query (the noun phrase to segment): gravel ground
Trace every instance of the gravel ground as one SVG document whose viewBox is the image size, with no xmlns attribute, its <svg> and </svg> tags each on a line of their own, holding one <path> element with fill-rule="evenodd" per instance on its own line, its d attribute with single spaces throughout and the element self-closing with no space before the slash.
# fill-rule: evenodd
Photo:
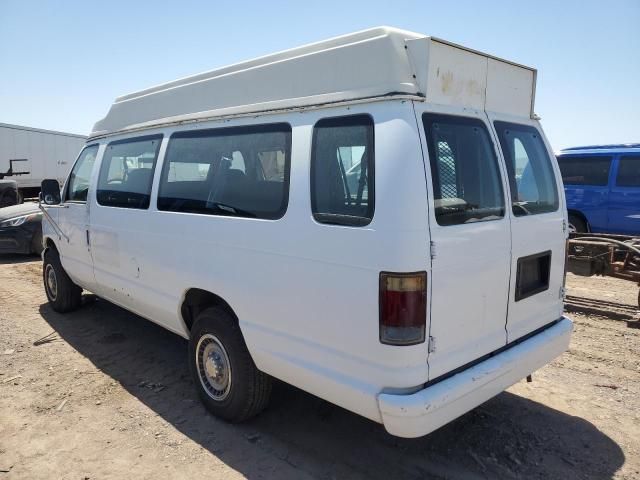
<svg viewBox="0 0 640 480">
<path fill-rule="evenodd" d="M 197 398 L 186 368 L 186 341 L 105 301 L 86 294 L 83 308 L 69 315 L 58 315 L 48 307 L 41 284 L 41 264 L 38 260 L 0 256 L 0 480 L 25 478 L 86 479 L 131 478 L 288 478 L 355 479 L 480 478 L 597 478 L 640 479 L 640 322 L 637 318 L 637 287 L 628 282 L 606 278 L 568 277 L 567 310 L 576 323 L 570 351 L 535 374 L 533 383 L 520 382 L 502 394 L 427 437 L 411 440 L 399 439 L 386 434 L 383 427 L 289 386 L 278 385 L 269 408 L 259 417 L 243 425 L 228 425 L 207 414 Z"/>
</svg>

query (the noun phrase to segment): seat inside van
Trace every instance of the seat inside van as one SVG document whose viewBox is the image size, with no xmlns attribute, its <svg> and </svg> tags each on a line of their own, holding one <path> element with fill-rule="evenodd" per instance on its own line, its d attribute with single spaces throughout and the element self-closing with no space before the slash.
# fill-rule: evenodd
<svg viewBox="0 0 640 480">
<path fill-rule="evenodd" d="M 237 168 L 230 168 L 227 159 L 223 158 L 209 167 L 206 179 L 202 181 L 183 180 L 163 183 L 161 189 L 162 193 L 158 201 L 159 210 L 202 212 L 224 208 L 230 213 L 229 209 L 242 210 L 245 214 L 250 213 L 257 215 L 262 212 L 271 212 L 279 209 L 282 202 L 284 182 L 257 178 Z"/>
</svg>

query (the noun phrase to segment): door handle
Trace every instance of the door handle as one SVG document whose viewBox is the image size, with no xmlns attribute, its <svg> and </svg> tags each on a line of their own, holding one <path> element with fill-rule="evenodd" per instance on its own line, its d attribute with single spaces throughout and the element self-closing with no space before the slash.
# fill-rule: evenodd
<svg viewBox="0 0 640 480">
<path fill-rule="evenodd" d="M 86 231 L 86 238 L 87 246 L 90 246 L 90 233 L 88 229 Z"/>
</svg>

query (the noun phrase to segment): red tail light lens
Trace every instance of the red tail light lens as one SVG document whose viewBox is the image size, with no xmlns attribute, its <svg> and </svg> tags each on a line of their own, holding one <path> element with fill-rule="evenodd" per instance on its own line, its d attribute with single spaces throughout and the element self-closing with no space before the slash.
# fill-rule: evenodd
<svg viewBox="0 0 640 480">
<path fill-rule="evenodd" d="M 380 337 L 381 343 L 395 345 L 414 345 L 425 341 L 426 321 L 426 295 L 427 279 L 426 272 L 406 273 L 394 273 L 382 272 L 380 276 L 379 299 L 379 315 Z"/>
</svg>

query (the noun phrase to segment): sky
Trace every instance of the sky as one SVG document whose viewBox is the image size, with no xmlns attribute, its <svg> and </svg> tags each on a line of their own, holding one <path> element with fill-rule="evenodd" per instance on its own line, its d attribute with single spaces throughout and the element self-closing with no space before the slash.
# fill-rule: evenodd
<svg viewBox="0 0 640 480">
<path fill-rule="evenodd" d="M 273 0 L 249 2 L 236 1 L 50 0 L 0 0 L 0 122 L 84 134 L 88 134 L 97 120 L 101 119 L 117 96 L 182 77 L 338 35 L 380 25 L 387 25 L 439 37 L 538 69 L 535 110 L 554 149 L 587 144 L 640 142 L 640 0 L 534 0 L 376 1 L 287 1 Z"/>
</svg>

